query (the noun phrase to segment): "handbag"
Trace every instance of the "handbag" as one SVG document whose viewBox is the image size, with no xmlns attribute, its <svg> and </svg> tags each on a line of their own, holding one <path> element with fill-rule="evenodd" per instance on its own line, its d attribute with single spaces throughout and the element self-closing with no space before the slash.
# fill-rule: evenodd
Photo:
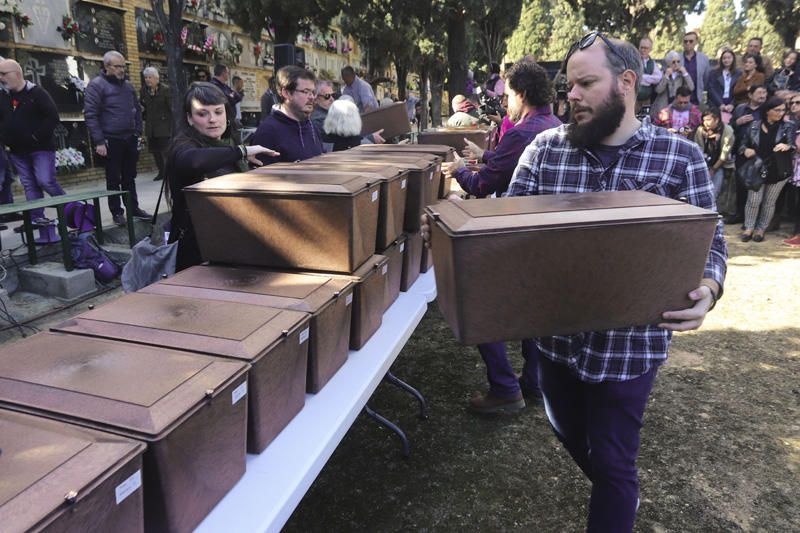
<svg viewBox="0 0 800 533">
<path fill-rule="evenodd" d="M 175 274 L 178 241 L 168 244 L 155 245 L 152 241 L 152 235 L 156 225 L 156 221 L 165 184 L 167 180 L 166 176 L 163 181 L 153 216 L 151 220 L 151 231 L 149 235 L 137 243 L 132 249 L 132 254 L 130 259 L 123 267 L 121 278 L 122 287 L 125 292 L 134 292 L 163 278 Z"/>
<path fill-rule="evenodd" d="M 761 158 L 757 155 L 744 161 L 736 170 L 737 178 L 742 186 L 748 190 L 756 192 L 760 190 L 764 183 L 767 173 L 767 168 Z"/>
</svg>

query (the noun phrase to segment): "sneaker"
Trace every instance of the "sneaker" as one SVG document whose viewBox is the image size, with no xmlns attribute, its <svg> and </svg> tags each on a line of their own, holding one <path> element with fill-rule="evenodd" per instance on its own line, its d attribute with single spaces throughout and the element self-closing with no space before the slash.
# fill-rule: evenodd
<svg viewBox="0 0 800 533">
<path fill-rule="evenodd" d="M 123 226 L 127 225 L 127 219 L 126 217 L 123 213 L 113 214 L 113 222 L 119 226 Z"/>
<path fill-rule="evenodd" d="M 525 402 L 521 393 L 509 398 L 498 398 L 489 393 L 482 394 L 478 393 L 469 401 L 468 410 L 474 413 L 484 414 L 499 413 L 506 413 L 517 412 L 525 407 Z"/>
<path fill-rule="evenodd" d="M 133 218 L 145 220 L 148 220 L 152 218 L 152 215 L 141 209 L 136 209 L 133 213 Z"/>
<path fill-rule="evenodd" d="M 783 240 L 783 243 L 792 246 L 800 245 L 800 234 L 799 234 L 787 239 Z"/>
<path fill-rule="evenodd" d="M 32 224 L 36 227 L 40 227 L 47 226 L 51 225 L 55 223 L 55 221 L 44 217 L 39 217 L 41 218 L 36 218 L 32 220 Z"/>
</svg>

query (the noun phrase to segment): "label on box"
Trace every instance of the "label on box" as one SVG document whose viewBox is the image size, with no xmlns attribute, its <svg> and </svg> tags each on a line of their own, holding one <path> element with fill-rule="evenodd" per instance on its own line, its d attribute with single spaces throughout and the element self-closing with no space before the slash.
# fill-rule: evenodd
<svg viewBox="0 0 800 533">
<path fill-rule="evenodd" d="M 302 344 L 308 340 L 309 336 L 309 328 L 307 328 L 301 332 L 299 338 L 299 344 Z"/>
<path fill-rule="evenodd" d="M 402 242 L 400 245 L 400 251 L 401 253 L 404 252 L 405 246 L 405 242 Z"/>
<path fill-rule="evenodd" d="M 232 395 L 232 405 L 235 404 L 243 398 L 247 393 L 247 380 L 233 390 Z"/>
<path fill-rule="evenodd" d="M 115 490 L 116 498 L 116 502 L 118 505 L 123 501 L 131 494 L 141 487 L 142 483 L 142 479 L 141 470 L 137 470 L 136 472 L 117 486 Z"/>
<path fill-rule="evenodd" d="M 352 293 L 350 294 L 348 294 L 346 298 L 346 306 L 350 305 L 352 303 L 353 297 Z"/>
<path fill-rule="evenodd" d="M 429 181 L 432 181 L 434 176 L 434 172 L 432 171 L 431 171 L 428 177 Z"/>
<path fill-rule="evenodd" d="M 372 192 L 372 202 L 373 202 L 377 201 L 378 197 L 379 194 L 377 190 Z"/>
<path fill-rule="evenodd" d="M 405 189 L 406 187 L 407 180 L 406 179 L 402 179 L 401 182 L 401 189 Z"/>
<path fill-rule="evenodd" d="M 382 268 L 382 275 L 386 275 L 388 271 L 388 265 L 384 265 Z"/>
</svg>

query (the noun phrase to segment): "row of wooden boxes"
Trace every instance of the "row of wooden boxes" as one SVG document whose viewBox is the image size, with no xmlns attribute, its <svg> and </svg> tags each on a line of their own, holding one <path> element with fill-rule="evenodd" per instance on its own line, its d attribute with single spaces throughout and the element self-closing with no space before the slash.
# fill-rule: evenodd
<svg viewBox="0 0 800 533">
<path fill-rule="evenodd" d="M 296 165 L 281 165 L 207 181 L 187 191 L 202 254 L 212 264 L 193 267 L 132 294 L 128 294 L 0 350 L 0 528 L 4 531 L 191 531 L 245 473 L 245 453 L 261 453 L 303 407 L 306 394 L 320 391 L 347 359 L 349 349 L 360 349 L 380 326 L 383 313 L 428 265 L 418 227 L 422 209 L 447 191 L 440 183 L 441 162 L 453 156 L 450 147 L 387 148 L 383 151 L 356 150 L 323 156 Z"/>
</svg>

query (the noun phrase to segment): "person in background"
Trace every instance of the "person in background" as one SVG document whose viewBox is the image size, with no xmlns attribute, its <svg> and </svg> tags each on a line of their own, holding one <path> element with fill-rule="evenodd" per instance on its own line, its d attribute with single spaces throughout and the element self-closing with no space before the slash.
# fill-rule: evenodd
<svg viewBox="0 0 800 533">
<path fill-rule="evenodd" d="M 702 113 L 702 125 L 695 131 L 694 140 L 703 152 L 715 192 L 715 199 L 719 197 L 726 173 L 732 173 L 734 168 L 732 148 L 734 144 L 734 133 L 732 127 L 723 123 L 720 112 L 717 108 L 709 108 Z"/>
<path fill-rule="evenodd" d="M 238 102 L 236 103 L 234 108 L 235 118 L 238 126 L 241 127 L 242 114 L 241 111 L 241 104 L 245 95 L 244 90 L 244 80 L 238 76 L 234 76 L 232 79 L 232 88 L 239 96 Z"/>
<path fill-rule="evenodd" d="M 484 89 L 487 95 L 491 97 L 501 97 L 505 92 L 505 87 L 503 79 L 500 73 L 500 65 L 494 62 L 489 65 L 489 76 L 484 85 Z"/>
<path fill-rule="evenodd" d="M 782 62 L 782 68 L 774 72 L 772 76 L 768 78 L 767 86 L 770 93 L 776 94 L 782 91 L 796 91 L 800 90 L 800 72 L 798 72 L 798 50 L 792 50 L 785 51 Z"/>
<path fill-rule="evenodd" d="M 749 39 L 746 49 L 746 53 L 757 58 L 758 71 L 764 74 L 765 79 L 771 77 L 774 71 L 771 58 L 768 56 L 762 55 L 763 41 L 762 37 L 756 37 Z"/>
<path fill-rule="evenodd" d="M 667 128 L 670 132 L 679 134 L 685 137 L 690 137 L 701 122 L 701 114 L 698 106 L 691 103 L 691 90 L 687 87 L 682 86 L 677 89 L 675 98 L 670 105 L 660 111 L 655 121 L 656 125 Z"/>
<path fill-rule="evenodd" d="M 475 91 L 475 86 L 474 73 L 471 69 L 467 69 L 467 76 L 465 87 L 465 91 L 464 95 L 468 98 L 474 95 Z"/>
<path fill-rule="evenodd" d="M 164 176 L 166 151 L 171 140 L 174 121 L 171 106 L 171 96 L 169 88 L 159 82 L 159 73 L 155 67 L 150 66 L 143 69 L 144 86 L 140 96 L 140 102 L 143 110 L 144 132 L 148 147 L 157 165 L 158 173 L 154 181 L 162 180 Z"/>
<path fill-rule="evenodd" d="M 740 155 L 747 159 L 757 156 L 761 158 L 767 171 L 763 186 L 757 191 L 749 190 L 745 211 L 745 228 L 740 237 L 743 242 L 753 241 L 760 242 L 764 240 L 766 231 L 774 213 L 776 200 L 793 172 L 793 159 L 796 148 L 797 125 L 791 121 L 785 121 L 786 107 L 784 100 L 778 97 L 772 97 L 766 101 L 762 108 L 761 114 L 762 120 L 755 120 L 750 123 L 738 148 Z"/>
<path fill-rule="evenodd" d="M 28 201 L 42 199 L 45 191 L 51 196 L 64 196 L 65 192 L 56 179 L 55 148 L 53 141 L 53 133 L 59 122 L 58 110 L 51 96 L 43 88 L 24 79 L 22 69 L 16 61 L 10 59 L 0 60 L 0 82 L 5 90 L 0 93 L 0 140 L 9 148 L 11 161 L 16 169 Z M 32 222 L 37 225 L 46 226 L 52 223 L 45 215 L 44 208 L 31 211 Z"/>
<path fill-rule="evenodd" d="M 457 156 L 453 162 L 442 164 L 443 173 L 449 177 L 454 177 L 465 192 L 481 198 L 494 194 L 499 196 L 506 191 L 524 149 L 543 131 L 559 126 L 561 122 L 552 114 L 551 106 L 553 90 L 546 71 L 537 63 L 522 59 L 506 70 L 505 90 L 508 97 L 508 118 L 516 125 L 501 138 L 496 151 L 483 150 L 473 143 L 465 139 L 466 147 L 463 153 L 466 157 L 476 159 L 484 164 L 478 172 L 466 168 L 464 160 Z M 525 407 L 525 398 L 534 401 L 541 397 L 538 382 L 538 363 L 539 353 L 533 340 L 527 339 L 522 341 L 522 353 L 524 360 L 522 375 L 519 379 L 508 359 L 505 342 L 481 344 L 478 348 L 486 366 L 489 391 L 474 395 L 469 402 L 468 410 L 478 413 L 486 413 L 515 411 Z"/>
<path fill-rule="evenodd" d="M 735 107 L 734 96 L 734 88 L 741 74 L 736 64 L 736 55 L 731 49 L 726 47 L 721 50 L 717 69 L 713 70 L 709 76 L 708 95 L 708 101 L 709 105 L 718 109 L 723 117 L 723 121 L 727 124 Z"/>
<path fill-rule="evenodd" d="M 3 144 L 0 138 L 0 205 L 12 204 L 14 200 L 12 187 L 13 185 L 13 177 L 6 152 L 6 148 Z M 0 223 L 11 222 L 22 218 L 21 214 L 9 214 L 5 215 L 0 215 Z M 4 127 L 2 122 L 0 122 L 0 131 Z M 4 57 L 0 56 L 0 61 L 5 61 Z M 6 226 L 0 226 L 0 228 L 6 229 Z"/>
<path fill-rule="evenodd" d="M 791 237 L 783 241 L 787 245 L 793 247 L 800 247 L 800 92 L 796 92 L 791 94 L 789 101 L 789 106 L 790 112 L 787 116 L 787 120 L 793 120 L 796 126 L 796 146 L 794 158 L 794 168 L 793 175 L 789 182 L 792 185 L 791 190 L 793 200 L 791 204 L 791 210 L 794 220 L 794 224 Z"/>
<path fill-rule="evenodd" d="M 323 142 L 332 144 L 332 151 L 342 151 L 360 145 L 362 142 L 361 130 L 362 126 L 362 120 L 355 103 L 345 99 L 340 99 L 331 104 L 324 122 L 324 133 Z"/>
<path fill-rule="evenodd" d="M 335 99 L 335 94 L 331 81 L 319 80 L 316 83 L 316 95 L 314 103 L 314 108 L 309 118 L 314 124 L 321 138 L 324 134 L 324 123 L 329 110 Z"/>
<path fill-rule="evenodd" d="M 464 96 L 459 94 L 453 97 L 451 104 L 454 114 L 449 117 L 446 123 L 447 127 L 475 127 L 479 122 L 479 111 L 473 102 Z"/>
<path fill-rule="evenodd" d="M 341 75 L 345 85 L 342 94 L 352 97 L 360 112 L 363 113 L 378 108 L 378 103 L 373 90 L 369 83 L 357 76 L 353 67 L 348 65 L 341 70 Z"/>
<path fill-rule="evenodd" d="M 217 63 L 214 67 L 214 76 L 210 82 L 215 85 L 226 95 L 230 109 L 228 116 L 230 120 L 235 112 L 236 106 L 241 100 L 243 97 L 228 85 L 230 78 L 230 70 L 226 65 Z"/>
<path fill-rule="evenodd" d="M 184 109 L 186 123 L 174 139 L 169 148 L 166 166 L 168 177 L 166 195 L 171 206 L 172 216 L 169 242 L 178 242 L 176 272 L 202 262 L 196 235 L 192 223 L 183 189 L 204 180 L 227 174 L 247 171 L 249 161 L 258 167 L 262 163 L 255 157 L 262 154 L 277 156 L 277 152 L 258 145 L 247 146 L 234 144 L 230 136 L 224 136 L 228 123 L 227 108 L 228 100 L 226 95 L 213 84 L 206 82 L 195 82 L 189 88 L 184 98 Z"/>
<path fill-rule="evenodd" d="M 205 69 L 198 69 L 195 73 L 195 79 L 192 81 L 201 81 L 205 82 L 209 81 L 210 76 L 208 71 Z"/>
<path fill-rule="evenodd" d="M 252 138 L 252 145 L 269 146 L 277 150 L 281 154 L 274 156 L 265 154 L 258 157 L 265 165 L 277 162 L 291 162 L 307 159 L 323 153 L 322 140 L 310 118 L 316 96 L 315 76 L 312 72 L 297 66 L 284 66 L 277 72 L 277 83 L 282 102 L 279 107 L 273 108 L 272 112 L 259 126 Z"/>
<path fill-rule="evenodd" d="M 684 51 L 681 57 L 681 64 L 688 73 L 692 80 L 694 86 L 691 98 L 691 102 L 696 105 L 700 105 L 704 104 L 706 83 L 710 70 L 710 65 L 708 57 L 702 52 L 695 50 L 699 43 L 699 37 L 696 32 L 690 31 L 685 34 L 683 40 Z"/>
<path fill-rule="evenodd" d="M 755 86 L 765 86 L 765 77 L 763 73 L 758 70 L 759 65 L 757 56 L 745 54 L 742 60 L 742 73 L 737 80 L 733 90 L 735 103 L 739 105 L 747 102 L 750 87 Z"/>
<path fill-rule="evenodd" d="M 651 114 L 653 118 L 657 117 L 661 110 L 667 107 L 674 99 L 679 87 L 686 87 L 693 93 L 695 88 L 694 83 L 689 73 L 685 67 L 681 65 L 681 55 L 675 51 L 670 51 L 666 55 L 664 60 L 666 67 L 662 78 L 655 88 L 655 92 L 656 96 L 652 105 Z"/>
<path fill-rule="evenodd" d="M 261 121 L 265 120 L 272 110 L 274 106 L 279 104 L 280 100 L 276 88 L 276 80 L 275 76 L 271 76 L 268 80 L 268 87 L 262 95 L 260 100 L 261 116 Z"/>
<path fill-rule="evenodd" d="M 655 96 L 655 88 L 662 78 L 663 74 L 657 63 L 650 56 L 653 45 L 652 40 L 648 37 L 644 37 L 640 40 L 639 49 L 643 66 L 643 74 L 639 92 L 637 96 L 637 114 L 642 107 L 649 107 L 652 103 Z"/>
<path fill-rule="evenodd" d="M 86 86 L 84 116 L 97 155 L 106 158 L 105 170 L 107 190 L 128 190 L 134 218 L 149 220 L 151 215 L 139 207 L 135 181 L 137 172 L 138 150 L 138 143 L 143 130 L 141 107 L 134 88 L 125 78 L 126 61 L 123 55 L 116 51 L 108 51 L 103 56 L 104 71 Z M 114 222 L 119 225 L 126 225 L 126 220 L 119 196 L 109 196 L 108 203 Z"/>
</svg>

